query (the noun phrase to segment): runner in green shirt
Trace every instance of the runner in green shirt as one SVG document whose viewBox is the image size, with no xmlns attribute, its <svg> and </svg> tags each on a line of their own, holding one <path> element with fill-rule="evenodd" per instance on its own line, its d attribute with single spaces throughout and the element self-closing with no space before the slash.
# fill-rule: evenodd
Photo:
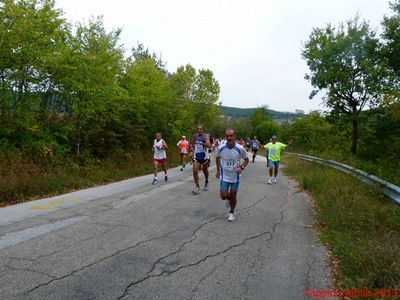
<svg viewBox="0 0 400 300">
<path fill-rule="evenodd" d="M 277 138 L 274 134 L 271 138 L 270 142 L 263 147 L 267 150 L 268 154 L 267 161 L 267 165 L 269 169 L 269 173 L 270 177 L 268 181 L 268 184 L 276 183 L 277 181 L 276 177 L 277 177 L 279 166 L 280 161 L 280 157 L 282 150 L 283 150 L 291 145 L 291 141 L 289 141 L 287 145 L 280 142 L 277 142 Z"/>
</svg>

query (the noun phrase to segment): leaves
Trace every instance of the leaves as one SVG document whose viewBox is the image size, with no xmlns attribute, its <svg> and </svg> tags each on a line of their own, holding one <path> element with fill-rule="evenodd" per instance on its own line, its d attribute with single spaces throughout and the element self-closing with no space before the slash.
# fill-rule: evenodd
<svg viewBox="0 0 400 300">
<path fill-rule="evenodd" d="M 171 74 L 165 68 L 166 64 L 161 58 L 147 49 L 140 43 L 132 49 L 132 56 L 126 59 L 124 50 L 119 44 L 120 30 L 106 31 L 101 17 L 90 19 L 88 23 L 73 26 L 65 21 L 60 10 L 55 9 L 53 0 L 1 0 L 0 8 L 0 147 L 12 147 L 29 149 L 41 156 L 56 152 L 74 154 L 80 157 L 104 157 L 125 151 L 146 147 L 156 131 L 161 131 L 166 139 L 176 139 L 192 130 L 197 122 L 203 122 L 207 127 L 214 122 L 219 112 L 216 104 L 219 96 L 219 85 L 210 70 L 196 71 L 190 64 Z"/>
<path fill-rule="evenodd" d="M 358 137 L 358 115 L 367 106 L 373 106 L 382 99 L 382 90 L 385 80 L 385 70 L 381 62 L 379 42 L 374 33 L 369 27 L 368 23 L 364 21 L 360 22 L 358 16 L 344 24 L 340 24 L 337 29 L 328 24 L 325 28 L 317 28 L 312 31 L 310 38 L 305 44 L 302 54 L 311 72 L 305 76 L 315 89 L 309 97 L 313 98 L 319 91 L 326 91 L 324 101 L 326 106 L 337 113 L 351 115 L 353 124 L 351 152 L 356 154 Z"/>
</svg>

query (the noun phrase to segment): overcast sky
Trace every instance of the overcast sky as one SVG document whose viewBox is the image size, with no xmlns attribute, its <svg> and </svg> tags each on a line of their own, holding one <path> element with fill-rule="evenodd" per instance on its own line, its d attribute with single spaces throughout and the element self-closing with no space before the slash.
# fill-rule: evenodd
<svg viewBox="0 0 400 300">
<path fill-rule="evenodd" d="M 307 41 L 313 27 L 323 27 L 328 23 L 336 24 L 354 17 L 358 12 L 362 19 L 369 20 L 372 28 L 379 29 L 384 14 L 389 14 L 389 1 L 383 0 L 252 0 L 245 1 L 233 0 L 115 0 L 111 1 L 95 0 L 56 0 L 56 7 L 63 10 L 67 19 L 72 22 L 86 22 L 92 16 L 102 16 L 107 30 L 122 28 L 121 41 L 128 54 L 131 48 L 139 42 L 161 56 L 167 63 L 168 70 L 172 72 L 178 67 L 189 63 L 197 69 L 211 69 L 221 86 L 220 99 L 225 106 L 246 107 L 254 107 L 265 105 L 274 110 L 284 111 L 324 109 L 318 99 L 309 100 L 311 85 L 303 78 L 308 69 L 300 54 L 303 42 Z"/>
</svg>

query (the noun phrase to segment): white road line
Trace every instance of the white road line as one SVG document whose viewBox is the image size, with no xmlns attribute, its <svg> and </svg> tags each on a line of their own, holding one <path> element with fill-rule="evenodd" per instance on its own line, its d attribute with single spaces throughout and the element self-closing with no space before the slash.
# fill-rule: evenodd
<svg viewBox="0 0 400 300">
<path fill-rule="evenodd" d="M 111 204 L 112 208 L 117 209 L 125 206 L 130 204 L 139 202 L 145 199 L 165 191 L 172 189 L 185 183 L 187 182 L 183 181 L 179 181 L 163 185 L 153 190 L 148 191 L 141 194 L 134 195 L 124 199 L 112 202 Z"/>
<path fill-rule="evenodd" d="M 0 237 L 0 250 L 35 238 L 48 233 L 88 219 L 90 217 L 82 216 L 78 217 L 74 217 L 55 222 L 32 227 L 28 228 L 18 231 L 8 233 Z"/>
</svg>

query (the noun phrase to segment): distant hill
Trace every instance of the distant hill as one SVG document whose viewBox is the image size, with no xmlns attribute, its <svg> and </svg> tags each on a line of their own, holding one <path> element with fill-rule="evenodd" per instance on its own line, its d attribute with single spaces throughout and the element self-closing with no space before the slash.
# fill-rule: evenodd
<svg viewBox="0 0 400 300">
<path fill-rule="evenodd" d="M 253 114 L 256 109 L 257 108 L 241 108 L 224 106 L 220 106 L 221 111 L 224 116 L 226 116 L 234 118 L 245 118 L 249 117 Z M 271 115 L 273 119 L 280 120 L 285 120 L 299 118 L 303 117 L 305 115 L 301 114 L 288 112 L 281 112 L 273 110 L 267 109 L 267 110 Z"/>
</svg>

